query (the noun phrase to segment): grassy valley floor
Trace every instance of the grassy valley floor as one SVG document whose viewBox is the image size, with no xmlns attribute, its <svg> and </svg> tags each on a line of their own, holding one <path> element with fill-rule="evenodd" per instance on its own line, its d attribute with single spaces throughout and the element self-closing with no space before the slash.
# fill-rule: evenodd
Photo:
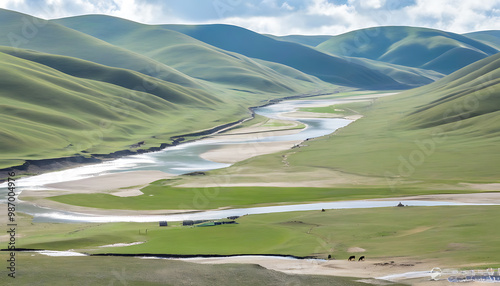
<svg viewBox="0 0 500 286">
<path fill-rule="evenodd" d="M 500 206 L 486 206 L 413 207 L 292 212 L 244 216 L 236 220 L 239 224 L 208 227 L 184 227 L 178 222 L 169 222 L 169 227 L 158 227 L 158 223 L 57 224 L 31 223 L 29 216 L 23 219 L 26 227 L 20 247 L 40 249 L 61 250 L 73 249 L 77 251 L 93 253 L 231 255 L 238 254 L 271 254 L 319 257 L 324 259 L 331 255 L 334 259 L 318 265 L 276 263 L 243 259 L 239 261 L 216 260 L 212 263 L 256 263 L 271 269 L 293 273 L 299 267 L 306 268 L 300 273 L 371 278 L 414 271 L 427 271 L 435 267 L 463 269 L 481 269 L 489 267 L 500 267 L 496 258 L 500 252 L 496 239 L 500 234 L 494 227 Z M 190 176 L 168 177 L 150 184 L 129 182 L 129 186 L 111 186 L 107 189 L 93 189 L 84 182 L 66 182 L 66 194 L 51 191 L 39 192 L 23 192 L 21 198 L 39 203 L 48 202 L 47 196 L 58 208 L 64 204 L 70 210 L 99 210 L 100 214 L 147 214 L 178 211 L 321 201 L 392 198 L 396 199 L 429 199 L 499 203 L 498 195 L 490 192 L 498 190 L 498 184 L 490 182 L 462 183 L 467 180 L 406 180 L 392 189 L 386 178 L 380 176 L 352 173 L 310 164 L 305 166 L 291 157 L 295 155 L 306 156 L 327 150 L 319 143 L 307 141 L 306 146 L 251 158 L 225 169 L 210 171 L 204 176 Z M 447 285 L 440 282 L 433 282 L 423 279 L 405 281 L 413 285 Z M 367 256 L 365 263 L 348 264 L 347 259 L 350 255 Z M 99 247 L 105 244 L 143 242 L 139 244 L 122 247 Z M 115 193 L 136 187 L 135 196 L 120 196 Z M 369 102 L 362 103 L 350 103 L 349 108 L 363 110 Z M 206 205 L 194 205 L 194 199 L 205 194 Z M 78 193 L 76 186 L 87 187 L 87 193 Z M 317 140 L 330 140 L 335 134 Z M 275 122 L 269 125 L 283 125 Z"/>
<path fill-rule="evenodd" d="M 162 254 L 221 255 L 250 254 L 268 254 L 310 256 L 326 259 L 328 255 L 332 255 L 332 260 L 315 263 L 308 261 L 274 261 L 261 258 L 221 259 L 189 261 L 203 263 L 255 263 L 270 269 L 296 274 L 312 274 L 372 278 L 415 271 L 428 271 L 434 267 L 450 269 L 482 269 L 500 267 L 496 257 L 500 250 L 495 240 L 500 234 L 494 226 L 500 206 L 451 206 L 447 207 L 417 207 L 338 210 L 294 212 L 243 216 L 237 219 L 238 224 L 207 227 L 197 227 L 181 226 L 180 222 L 169 222 L 169 227 L 159 227 L 157 223 L 58 224 L 54 223 L 31 223 L 31 218 L 23 215 L 19 219 L 19 247 L 36 249 L 67 250 L 90 253 Z M 352 255 L 367 257 L 365 262 L 348 262 L 347 258 Z M 120 247 L 108 247 L 112 244 L 142 242 L 135 245 Z M 56 258 L 44 258 L 44 260 L 71 259 L 81 261 L 92 258 Z M 428 279 L 423 278 L 410 285 L 426 285 Z M 99 257 L 96 261 L 112 260 L 116 258 Z M 8 238 L 3 236 L 0 241 L 5 242 Z M 34 261 L 27 257 L 24 262 Z M 437 283 L 428 285 L 444 285 Z"/>
<path fill-rule="evenodd" d="M 245 265 L 240 264 L 206 265 L 177 261 L 143 259 L 127 257 L 48 257 L 40 254 L 24 253 L 17 253 L 18 267 L 15 279 L 2 277 L 0 279 L 2 285 L 97 285 L 174 285 L 179 286 L 202 285 L 219 285 L 223 286 L 242 285 L 324 285 L 357 286 L 368 285 L 360 282 L 356 282 L 354 278 L 349 278 L 313 275 L 292 275 L 266 269 L 258 265 L 253 264 Z"/>
</svg>

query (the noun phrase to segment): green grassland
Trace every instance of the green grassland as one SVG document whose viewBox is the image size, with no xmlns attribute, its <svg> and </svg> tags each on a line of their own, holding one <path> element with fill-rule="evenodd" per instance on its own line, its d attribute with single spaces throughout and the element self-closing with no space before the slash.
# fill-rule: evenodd
<svg viewBox="0 0 500 286">
<path fill-rule="evenodd" d="M 347 108 L 341 104 L 337 105 L 335 105 L 319 107 L 309 107 L 299 108 L 298 112 L 299 111 L 309 112 L 316 113 L 325 113 L 339 115 L 337 116 L 341 117 L 349 115 L 359 114 L 352 107 L 356 108 L 356 106 L 352 106 L 352 105 L 348 108 Z M 361 102 L 357 104 L 361 104 L 363 105 L 367 104 L 371 104 L 369 103 Z"/>
<path fill-rule="evenodd" d="M 432 70 L 445 74 L 451 73 L 476 61 L 499 52 L 495 48 L 465 36 L 437 30 L 422 28 L 393 26 L 395 27 L 381 27 L 371 28 L 354 31 L 333 37 L 317 46 L 319 50 L 339 56 L 347 56 L 371 59 L 405 66 L 416 67 Z"/>
<path fill-rule="evenodd" d="M 320 171 L 326 169 L 365 176 L 382 178 L 384 186 L 398 188 L 402 182 L 417 182 L 433 184 L 437 183 L 454 184 L 462 182 L 498 182 L 498 162 L 500 152 L 498 138 L 498 101 L 500 92 L 499 75 L 500 55 L 495 55 L 468 66 L 432 84 L 398 94 L 377 99 L 374 104 L 352 108 L 365 116 L 331 135 L 307 141 L 307 145 L 297 149 L 256 157 L 228 168 L 210 172 L 215 176 L 223 176 L 243 171 L 253 173 L 280 170 L 292 178 L 297 171 L 313 169 Z M 286 156 L 290 166 L 283 166 L 282 157 Z"/>
<path fill-rule="evenodd" d="M 38 254 L 16 252 L 18 264 L 15 280 L 5 276 L 0 278 L 2 285 L 132 285 L 174 285 L 178 286 L 199 285 L 219 285 L 223 286 L 244 285 L 252 286 L 257 285 L 332 285 L 347 286 L 370 285 L 365 283 L 357 282 L 352 278 L 312 275 L 293 275 L 266 269 L 257 265 L 234 264 L 210 265 L 168 260 L 143 259 L 128 257 L 49 257 Z"/>
<path fill-rule="evenodd" d="M 421 195 L 449 193 L 468 193 L 472 191 L 446 190 L 429 190 L 415 186 L 407 186 L 396 191 L 386 187 L 350 187 L 336 188 L 274 187 L 220 187 L 186 188 L 171 186 L 169 185 L 178 181 L 174 179 L 157 181 L 142 189 L 143 195 L 131 197 L 119 197 L 108 194 L 72 194 L 49 197 L 51 200 L 71 205 L 108 209 L 142 210 L 181 209 L 194 209 L 199 210 L 216 209 L 222 207 L 230 207 L 234 208 L 301 203 L 310 202 L 354 200 L 381 198 L 415 195 Z M 30 200 L 30 197 L 23 197 L 24 200 Z"/>
<path fill-rule="evenodd" d="M 474 263 L 496 267 L 500 266 L 496 258 L 500 252 L 500 246 L 496 242 L 499 235 L 499 229 L 495 228 L 499 206 L 458 206 L 436 207 L 409 207 L 401 208 L 355 209 L 293 212 L 244 216 L 237 219 L 238 224 L 207 227 L 183 227 L 178 223 L 170 223 L 170 227 L 158 227 L 158 223 L 59 224 L 38 223 L 23 229 L 27 235 L 20 241 L 19 247 L 41 249 L 62 250 L 73 249 L 90 253 L 213 254 L 279 254 L 286 255 L 326 257 L 330 254 L 336 259 L 346 259 L 350 254 L 349 247 L 359 247 L 367 250 L 362 254 L 370 258 L 399 257 L 412 257 L 416 259 L 434 259 L 448 266 L 454 266 Z M 143 240 L 144 244 L 115 248 L 97 248 L 98 246 L 116 243 L 129 243 Z"/>
<path fill-rule="evenodd" d="M 338 131 L 334 136 L 327 136 L 308 143 L 308 147 L 289 156 L 289 162 L 294 165 L 332 168 L 365 175 L 397 177 L 420 180 L 426 180 L 494 182 L 498 180 L 498 140 L 498 107 L 500 55 L 496 55 L 471 65 L 433 84 L 392 96 L 381 98 L 361 112 L 367 116 Z M 335 152 L 328 151 L 330 146 L 335 146 Z"/>
</svg>

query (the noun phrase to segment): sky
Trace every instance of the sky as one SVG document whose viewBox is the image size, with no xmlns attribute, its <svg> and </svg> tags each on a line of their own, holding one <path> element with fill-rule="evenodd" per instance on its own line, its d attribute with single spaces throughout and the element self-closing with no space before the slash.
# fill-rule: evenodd
<svg viewBox="0 0 500 286">
<path fill-rule="evenodd" d="M 261 33 L 280 35 L 298 34 L 311 35 L 335 35 L 358 29 L 377 26 L 400 25 L 425 27 L 460 33 L 484 30 L 500 30 L 500 0 L 1 0 L 0 7 L 21 12 L 46 19 L 50 19 L 88 14 L 106 14 L 148 24 L 201 24 L 220 23 L 240 26 Z"/>
</svg>

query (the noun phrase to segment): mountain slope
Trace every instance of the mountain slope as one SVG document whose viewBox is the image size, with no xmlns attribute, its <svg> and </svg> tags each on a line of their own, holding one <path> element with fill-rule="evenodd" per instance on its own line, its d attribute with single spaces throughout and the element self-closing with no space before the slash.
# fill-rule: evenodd
<svg viewBox="0 0 500 286">
<path fill-rule="evenodd" d="M 245 56 L 278 63 L 283 64 L 319 78 L 324 81 L 336 84 L 358 87 L 375 88 L 405 88 L 381 72 L 371 70 L 365 67 L 350 63 L 343 59 L 334 56 L 328 55 L 309 47 L 303 45 L 290 42 L 274 40 L 268 37 L 239 27 L 226 25 L 163 25 L 165 28 L 177 31 L 219 48 L 245 55 Z"/>
<path fill-rule="evenodd" d="M 62 55 L 78 58 L 109 66 L 128 69 L 140 72 L 157 78 L 189 87 L 206 88 L 204 84 L 197 81 L 166 65 L 139 54 L 115 46 L 85 34 L 52 22 L 43 20 L 38 18 L 8 10 L 0 9 L 0 45 L 34 50 L 53 54 Z M 24 37 L 23 32 L 28 24 L 32 26 L 34 30 L 33 34 L 25 34 L 30 37 Z"/>
<path fill-rule="evenodd" d="M 457 133 L 466 133 L 471 139 L 475 137 L 497 137 L 500 133 L 497 124 L 489 125 L 484 124 L 486 119 L 495 121 L 500 120 L 500 53 L 489 58 L 470 65 L 431 85 L 424 87 L 417 93 L 421 95 L 419 101 L 428 100 L 427 104 L 420 104 L 398 124 L 407 129 L 418 129 L 438 127 Z"/>
<path fill-rule="evenodd" d="M 359 30 L 336 36 L 318 45 L 319 50 L 335 55 L 365 58 L 406 66 L 430 69 L 441 73 L 448 74 L 478 60 L 485 58 L 498 52 L 498 50 L 480 42 L 461 35 L 432 29 L 409 27 L 379 27 Z"/>
<path fill-rule="evenodd" d="M 60 19 L 54 21 L 102 40 L 114 45 L 148 57 L 172 67 L 192 77 L 205 80 L 214 83 L 229 85 L 233 88 L 255 92 L 276 93 L 291 92 L 304 90 L 312 85 L 323 85 L 321 81 L 313 77 L 303 74 L 298 81 L 259 64 L 244 56 L 219 49 L 180 33 L 156 26 L 142 24 L 114 17 L 99 15 L 82 16 Z"/>
<path fill-rule="evenodd" d="M 215 98 L 199 90 L 157 80 L 135 72 L 103 66 L 81 60 L 29 51 L 18 50 L 14 52 L 9 48 L 1 48 L 16 55 L 32 59 L 32 61 L 0 52 L 0 123 L 0 135 L 2 139 L 0 143 L 0 168 L 21 164 L 25 160 L 56 158 L 86 153 L 109 153 L 125 149 L 138 142 L 145 141 L 144 149 L 162 144 L 171 142 L 170 136 L 183 134 L 238 120 L 247 114 L 246 106 L 255 105 L 264 98 L 257 96 L 247 99 Z M 129 89 L 124 81 L 132 83 L 147 80 L 156 86 L 151 93 Z M 41 64 L 35 61 L 45 62 L 60 70 Z M 72 76 L 61 71 L 73 74 L 80 77 Z M 114 84 L 109 82 L 119 81 Z"/>
<path fill-rule="evenodd" d="M 130 22 L 136 29 L 131 29 L 125 22 L 124 29 L 131 33 L 119 38 L 128 40 L 127 47 L 136 51 L 114 45 L 86 34 L 50 21 L 46 22 L 30 16 L 6 10 L 0 9 L 0 30 L 4 35 L 0 42 L 0 62 L 1 134 L 3 139 L 0 145 L 0 168 L 22 164 L 25 160 L 46 159 L 92 153 L 104 154 L 130 148 L 138 142 L 146 142 L 140 148 L 158 147 L 162 143 L 170 143 L 172 136 L 204 130 L 241 119 L 249 115 L 248 107 L 262 104 L 265 100 L 324 88 L 331 89 L 336 87 L 294 69 L 274 64 L 269 68 L 265 62 L 258 62 L 243 56 L 212 47 L 182 34 L 162 28 L 152 27 Z M 23 37 L 26 23 L 37 26 L 35 34 L 16 42 L 11 37 Z M 196 76 L 189 76 L 165 63 L 166 61 Z M 191 66 L 183 66 L 190 56 Z M 196 51 L 197 57 L 190 54 L 191 48 Z"/>
<path fill-rule="evenodd" d="M 221 103 L 222 100 L 202 90 L 196 89 L 184 89 L 173 84 L 130 70 L 110 67 L 71 57 L 55 55 L 33 51 L 0 46 L 0 52 L 33 62 L 38 63 L 75 77 L 94 80 L 112 84 L 131 90 L 146 91 L 163 99 L 170 102 L 180 104 L 206 104 Z"/>
<path fill-rule="evenodd" d="M 373 105 L 368 104 L 363 108 L 351 106 L 366 115 L 347 127 L 337 131 L 335 136 L 329 136 L 308 142 L 308 146 L 288 156 L 288 161 L 291 166 L 303 166 L 327 168 L 365 175 L 385 177 L 389 187 L 396 187 L 406 179 L 413 181 L 442 182 L 498 182 L 500 151 L 500 53 L 470 65 L 434 83 L 399 94 L 378 99 Z"/>
<path fill-rule="evenodd" d="M 498 30 L 491 30 L 489 31 L 481 31 L 463 34 L 465 36 L 481 42 L 495 48 L 500 50 L 500 31 Z"/>
<path fill-rule="evenodd" d="M 389 76 L 395 80 L 399 82 L 408 86 L 412 86 L 416 87 L 431 83 L 445 76 L 438 72 L 432 70 L 410 67 L 399 65 L 363 58 L 349 57 L 345 57 L 350 61 L 357 64 L 362 65 L 374 70 L 377 70 Z"/>
</svg>

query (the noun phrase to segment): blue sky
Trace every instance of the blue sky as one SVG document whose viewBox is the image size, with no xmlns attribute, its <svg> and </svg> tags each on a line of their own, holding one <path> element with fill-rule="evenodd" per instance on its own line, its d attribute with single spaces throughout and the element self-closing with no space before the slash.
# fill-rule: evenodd
<svg viewBox="0 0 500 286">
<path fill-rule="evenodd" d="M 107 14 L 149 24 L 162 24 L 179 23 L 192 24 L 223 23 L 241 26 L 259 32 L 279 35 L 296 34 L 327 34 L 334 35 L 366 27 L 393 25 L 403 25 L 435 28 L 460 33 L 482 30 L 500 30 L 500 0 L 328 0 L 162 0 L 15 0 L 1 0 L 0 7 L 13 10 L 48 19 L 87 14 Z"/>
</svg>

